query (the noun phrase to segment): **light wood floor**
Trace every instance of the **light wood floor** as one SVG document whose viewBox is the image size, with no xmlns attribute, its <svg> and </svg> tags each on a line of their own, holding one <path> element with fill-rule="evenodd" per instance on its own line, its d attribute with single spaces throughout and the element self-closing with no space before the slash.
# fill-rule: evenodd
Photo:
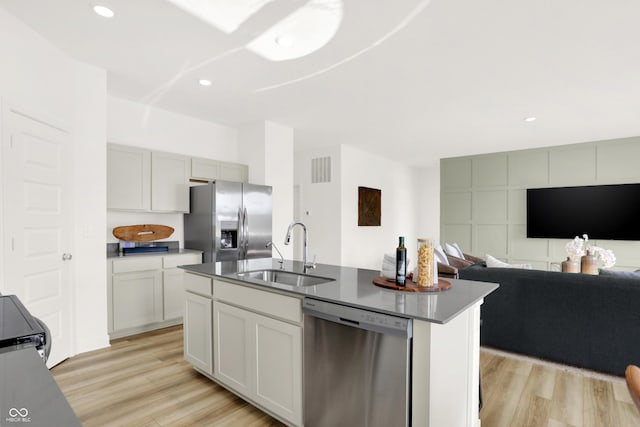
<svg viewBox="0 0 640 427">
<path fill-rule="evenodd" d="M 110 348 L 75 356 L 52 369 L 52 373 L 72 407 L 85 427 L 96 426 L 280 426 L 280 423 L 194 371 L 182 358 L 182 329 L 180 326 L 113 341 Z M 551 427 L 635 427 L 640 426 L 640 415 L 630 399 L 623 379 L 590 374 L 483 351 L 481 351 L 481 366 L 484 406 L 481 412 L 482 427 L 514 426 Z"/>
</svg>

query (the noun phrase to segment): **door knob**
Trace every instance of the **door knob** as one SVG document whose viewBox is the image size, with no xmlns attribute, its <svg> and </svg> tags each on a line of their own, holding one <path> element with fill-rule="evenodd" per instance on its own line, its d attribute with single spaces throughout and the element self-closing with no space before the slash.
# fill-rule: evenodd
<svg viewBox="0 0 640 427">
<path fill-rule="evenodd" d="M 62 260 L 64 261 L 71 260 L 72 258 L 72 254 L 68 253 L 64 253 L 62 256 Z"/>
</svg>

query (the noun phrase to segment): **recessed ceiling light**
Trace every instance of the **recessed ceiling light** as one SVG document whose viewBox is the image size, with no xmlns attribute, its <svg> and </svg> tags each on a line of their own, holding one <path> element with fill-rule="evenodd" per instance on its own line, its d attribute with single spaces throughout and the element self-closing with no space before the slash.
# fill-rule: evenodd
<svg viewBox="0 0 640 427">
<path fill-rule="evenodd" d="M 115 15 L 112 9 L 102 4 L 95 4 L 93 7 L 94 12 L 99 15 L 106 18 L 111 18 Z"/>
<path fill-rule="evenodd" d="M 209 86 L 213 83 L 209 80 L 205 79 L 200 79 L 199 82 L 200 85 L 205 86 Z"/>
<path fill-rule="evenodd" d="M 535 117 L 528 117 L 524 118 L 524 121 L 527 122 L 532 122 L 537 120 L 537 118 Z"/>
<path fill-rule="evenodd" d="M 275 38 L 275 43 L 280 46 L 283 47 L 289 47 L 293 46 L 294 42 L 293 38 L 288 36 L 279 36 Z"/>
</svg>

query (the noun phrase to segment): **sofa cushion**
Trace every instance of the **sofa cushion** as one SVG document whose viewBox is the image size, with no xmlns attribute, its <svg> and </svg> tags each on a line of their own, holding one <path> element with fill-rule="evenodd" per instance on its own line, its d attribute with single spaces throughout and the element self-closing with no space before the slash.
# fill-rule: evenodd
<svg viewBox="0 0 640 427">
<path fill-rule="evenodd" d="M 599 272 L 600 276 L 610 277 L 640 279 L 640 271 L 636 270 L 637 271 L 620 271 L 605 269 L 600 269 Z"/>
<path fill-rule="evenodd" d="M 528 269 L 532 269 L 531 264 L 510 264 L 502 261 L 488 254 L 486 256 L 486 266 L 494 268 L 511 268 Z"/>
</svg>

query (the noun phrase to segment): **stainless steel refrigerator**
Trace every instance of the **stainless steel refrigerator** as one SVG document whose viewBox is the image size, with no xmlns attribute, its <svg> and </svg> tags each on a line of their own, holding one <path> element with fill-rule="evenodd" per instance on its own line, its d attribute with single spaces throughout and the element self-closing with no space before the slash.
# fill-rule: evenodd
<svg viewBox="0 0 640 427">
<path fill-rule="evenodd" d="M 265 246 L 272 238 L 272 187 L 223 181 L 215 181 L 206 185 L 190 187 L 190 213 L 184 215 L 184 230 L 185 248 L 203 250 L 203 262 L 232 261 L 238 260 L 271 257 L 271 249 Z"/>
</svg>

